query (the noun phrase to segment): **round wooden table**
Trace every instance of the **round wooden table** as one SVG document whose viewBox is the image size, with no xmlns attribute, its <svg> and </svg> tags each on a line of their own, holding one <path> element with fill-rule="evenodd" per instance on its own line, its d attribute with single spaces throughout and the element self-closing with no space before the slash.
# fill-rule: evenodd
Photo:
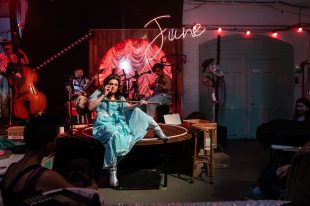
<svg viewBox="0 0 310 206">
<path fill-rule="evenodd" d="M 154 132 L 150 129 L 142 140 L 138 141 L 135 145 L 136 146 L 151 145 L 166 144 L 178 142 L 187 140 L 191 138 L 192 136 L 193 135 L 189 134 L 187 129 L 183 127 L 179 126 L 162 124 L 159 123 L 160 126 L 165 134 L 167 135 L 168 139 L 167 141 L 162 140 L 158 138 L 154 137 Z M 92 131 L 92 126 L 85 128 L 82 131 L 82 135 L 87 137 L 89 138 L 93 138 Z"/>
</svg>

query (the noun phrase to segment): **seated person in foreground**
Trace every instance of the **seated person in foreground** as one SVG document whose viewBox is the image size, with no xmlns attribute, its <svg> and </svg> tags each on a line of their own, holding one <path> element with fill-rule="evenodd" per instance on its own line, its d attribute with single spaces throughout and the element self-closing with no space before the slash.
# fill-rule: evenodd
<svg viewBox="0 0 310 206">
<path fill-rule="evenodd" d="M 4 205 L 20 205 L 20 202 L 25 198 L 40 194 L 43 192 L 61 188 L 74 187 L 64 179 L 61 175 L 54 171 L 45 168 L 41 166 L 41 162 L 44 157 L 50 156 L 55 147 L 58 130 L 57 123 L 51 118 L 47 116 L 39 116 L 30 120 L 26 125 L 24 131 L 24 139 L 26 147 L 26 151 L 24 157 L 19 161 L 10 165 L 1 183 L 1 192 Z"/>
<path fill-rule="evenodd" d="M 310 185 L 310 142 L 309 142 L 301 148 L 294 156 L 292 159 L 288 175 L 287 180 L 286 192 L 285 199 L 289 201 L 304 201 L 305 203 L 298 205 L 310 205 L 310 189 L 309 191 Z"/>
<path fill-rule="evenodd" d="M 259 185 L 252 189 L 251 193 L 249 194 L 251 199 L 278 199 L 282 197 L 286 190 L 286 198 L 291 201 L 310 201 L 310 193 L 308 189 L 310 185 L 310 175 L 307 171 L 309 170 L 310 162 L 310 141 L 304 145 L 302 147 L 299 151 L 294 154 L 292 154 L 290 160 L 283 162 L 278 161 L 278 162 L 273 161 L 262 171 L 258 180 Z"/>
<path fill-rule="evenodd" d="M 111 74 L 104 80 L 104 84 L 102 88 L 95 91 L 89 98 L 89 109 L 92 110 L 96 109 L 97 116 L 93 128 L 93 136 L 101 142 L 105 146 L 104 163 L 104 168 L 110 168 L 110 186 L 117 186 L 118 182 L 116 172 L 117 170 L 116 165 L 131 149 L 135 143 L 142 139 L 146 134 L 149 127 L 153 129 L 155 133 L 160 139 L 167 140 L 167 136 L 163 132 L 159 126 L 152 117 L 148 115 L 138 108 L 142 104 L 146 104 L 146 101 L 142 100 L 137 104 L 128 104 L 123 96 L 121 95 L 120 88 L 121 81 L 119 76 L 115 74 Z"/>
<path fill-rule="evenodd" d="M 285 145 L 296 146 L 300 146 L 304 144 L 310 140 L 310 101 L 306 98 L 300 98 L 296 101 L 295 108 L 295 112 L 293 120 L 280 119 L 273 120 L 269 122 L 263 124 L 258 127 L 256 133 L 257 139 L 263 144 L 264 148 L 269 148 L 272 144 Z"/>
</svg>

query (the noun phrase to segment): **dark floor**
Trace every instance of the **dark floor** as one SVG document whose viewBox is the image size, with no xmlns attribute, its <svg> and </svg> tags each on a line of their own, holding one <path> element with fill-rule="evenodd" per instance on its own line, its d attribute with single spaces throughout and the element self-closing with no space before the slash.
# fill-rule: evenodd
<svg viewBox="0 0 310 206">
<path fill-rule="evenodd" d="M 222 151 L 230 156 L 230 167 L 218 169 L 214 169 L 214 184 L 211 184 L 207 181 L 199 180 L 195 180 L 193 184 L 183 179 L 189 179 L 189 175 L 181 175 L 181 179 L 173 172 L 168 175 L 168 187 L 165 189 L 139 190 L 118 190 L 110 188 L 103 188 L 99 189 L 100 196 L 103 198 L 106 204 L 127 203 L 131 203 L 172 202 L 200 202 L 221 201 L 244 200 L 239 194 L 245 193 L 252 187 L 256 185 L 256 181 L 260 170 L 269 162 L 269 152 L 263 149 L 262 145 L 255 140 L 229 140 L 226 147 Z M 0 136 L 7 135 L 6 131 L 0 128 Z"/>
<path fill-rule="evenodd" d="M 166 190 L 117 190 L 109 188 L 100 189 L 99 191 L 104 198 L 105 202 L 109 204 L 122 203 L 135 203 L 142 202 L 146 203 L 157 202 L 198 202 L 244 200 L 239 194 L 245 193 L 252 187 L 256 185 L 256 181 L 260 171 L 268 162 L 269 154 L 256 140 L 229 140 L 227 146 L 223 151 L 230 156 L 230 162 L 231 166 L 228 168 L 215 169 L 214 179 L 214 184 L 210 184 L 208 181 L 197 180 L 192 184 L 179 178 L 174 174 L 170 174 L 168 177 L 168 186 Z M 189 178 L 188 176 L 182 175 L 183 178 Z"/>
</svg>

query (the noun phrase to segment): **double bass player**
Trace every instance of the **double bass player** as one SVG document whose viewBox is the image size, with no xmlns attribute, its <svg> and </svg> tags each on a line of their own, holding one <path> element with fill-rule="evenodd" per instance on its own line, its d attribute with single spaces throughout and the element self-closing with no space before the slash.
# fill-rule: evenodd
<svg viewBox="0 0 310 206">
<path fill-rule="evenodd" d="M 10 115 L 14 115 L 12 113 L 13 110 L 12 105 L 10 107 L 10 100 L 12 100 L 15 91 L 13 85 L 9 84 L 9 79 L 22 80 L 23 78 L 23 73 L 19 65 L 20 63 L 24 65 L 29 64 L 28 58 L 24 52 L 20 49 L 13 50 L 13 46 L 11 41 L 5 39 L 0 43 L 3 50 L 0 54 L 0 117 L 2 126 L 6 126 L 9 122 Z"/>
</svg>

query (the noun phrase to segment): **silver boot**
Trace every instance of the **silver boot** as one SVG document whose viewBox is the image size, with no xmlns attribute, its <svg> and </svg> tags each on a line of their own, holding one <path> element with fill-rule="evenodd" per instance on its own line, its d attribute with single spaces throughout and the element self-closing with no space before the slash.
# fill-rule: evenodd
<svg viewBox="0 0 310 206">
<path fill-rule="evenodd" d="M 155 135 L 159 137 L 159 139 L 166 140 L 168 140 L 168 137 L 164 134 L 162 130 L 155 120 L 153 120 L 150 125 L 150 127 L 154 130 L 155 134 Z"/>
<path fill-rule="evenodd" d="M 113 165 L 109 170 L 110 177 L 109 182 L 110 182 L 110 186 L 115 187 L 117 187 L 119 183 L 118 184 L 117 173 L 117 169 L 116 165 Z"/>
</svg>

